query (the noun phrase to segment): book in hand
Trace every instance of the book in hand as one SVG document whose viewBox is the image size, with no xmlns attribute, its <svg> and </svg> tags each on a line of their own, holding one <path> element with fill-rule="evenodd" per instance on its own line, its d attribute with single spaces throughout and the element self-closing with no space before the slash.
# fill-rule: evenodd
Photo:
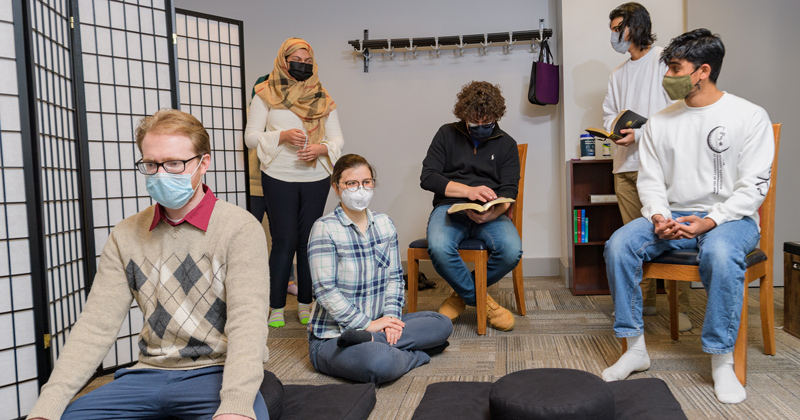
<svg viewBox="0 0 800 420">
<path fill-rule="evenodd" d="M 616 117 L 612 124 L 613 131 L 609 132 L 602 128 L 595 128 L 591 127 L 584 130 L 595 137 L 613 140 L 618 140 L 623 138 L 624 136 L 621 132 L 622 129 L 634 129 L 642 127 L 647 121 L 648 119 L 630 110 L 625 110 Z"/>
<path fill-rule="evenodd" d="M 509 198 L 499 198 L 492 201 L 487 202 L 482 204 L 478 203 L 460 203 L 454 204 L 448 209 L 447 213 L 450 214 L 466 210 L 474 210 L 479 212 L 483 212 L 487 210 L 493 206 L 497 204 L 512 203 L 516 200 Z"/>
</svg>

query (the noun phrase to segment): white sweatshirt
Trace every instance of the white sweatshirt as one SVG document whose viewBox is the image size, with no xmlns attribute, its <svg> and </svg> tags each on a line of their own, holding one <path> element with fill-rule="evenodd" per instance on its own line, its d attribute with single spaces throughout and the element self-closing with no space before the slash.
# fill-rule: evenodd
<svg viewBox="0 0 800 420">
<path fill-rule="evenodd" d="M 655 213 L 671 219 L 673 211 L 708 212 L 708 216 L 719 225 L 749 216 L 759 223 L 757 211 L 764 199 L 769 188 L 774 152 L 774 135 L 769 117 L 764 109 L 748 101 L 725 92 L 721 99 L 707 107 L 690 107 L 682 100 L 652 116 L 643 129 L 643 136 L 640 144 L 641 160 L 637 186 L 642 205 L 642 215 L 650 221 Z"/>
<path fill-rule="evenodd" d="M 261 170 L 271 177 L 286 182 L 311 182 L 325 179 L 332 171 L 332 166 L 341 155 L 344 141 L 338 117 L 337 110 L 332 111 L 328 116 L 325 122 L 325 136 L 321 143 L 328 148 L 328 157 L 323 155 L 318 158 L 316 166 L 309 165 L 304 161 L 299 160 L 296 154 L 300 147 L 287 143 L 279 144 L 280 132 L 296 128 L 304 131 L 302 121 L 293 111 L 284 109 L 270 109 L 257 94 L 251 101 L 245 133 L 245 142 L 248 148 L 257 150 Z"/>
<path fill-rule="evenodd" d="M 609 79 L 607 93 L 603 104 L 604 124 L 605 129 L 611 132 L 613 120 L 624 110 L 631 110 L 647 118 L 673 103 L 662 87 L 662 79 L 667 70 L 667 66 L 659 61 L 663 48 L 653 46 L 649 52 L 639 59 L 634 61 L 629 59 L 614 70 Z M 641 134 L 641 129 L 636 129 L 635 134 L 635 143 L 629 146 L 615 146 L 613 173 L 634 172 L 639 169 L 639 155 L 638 151 Z"/>
</svg>

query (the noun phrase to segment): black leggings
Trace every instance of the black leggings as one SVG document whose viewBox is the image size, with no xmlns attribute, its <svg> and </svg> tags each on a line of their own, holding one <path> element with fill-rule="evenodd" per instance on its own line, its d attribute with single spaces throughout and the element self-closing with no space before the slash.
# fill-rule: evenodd
<svg viewBox="0 0 800 420">
<path fill-rule="evenodd" d="M 269 257 L 270 281 L 270 308 L 279 309 L 285 306 L 288 283 L 295 253 L 297 257 L 297 270 L 298 302 L 308 304 L 312 302 L 312 287 L 307 252 L 308 240 L 313 223 L 322 216 L 330 187 L 330 177 L 315 182 L 286 182 L 270 177 L 262 172 L 262 183 L 272 243 L 272 247 Z"/>
</svg>

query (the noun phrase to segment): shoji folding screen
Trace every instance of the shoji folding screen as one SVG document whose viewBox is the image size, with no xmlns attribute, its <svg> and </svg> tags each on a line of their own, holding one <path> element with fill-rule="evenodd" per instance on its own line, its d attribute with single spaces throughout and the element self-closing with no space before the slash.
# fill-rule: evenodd
<svg viewBox="0 0 800 420">
<path fill-rule="evenodd" d="M 241 22 L 183 11 L 177 16 L 181 32 L 180 38 L 174 33 L 175 12 L 169 0 L 0 0 L 0 367 L 0 419 L 23 417 L 31 408 L 82 309 L 96 269 L 96 260 L 115 224 L 152 204 L 141 177 L 132 166 L 141 157 L 132 135 L 139 120 L 161 108 L 180 108 L 200 118 L 212 136 L 213 166 L 205 180 L 220 198 L 246 207 L 247 182 L 243 139 L 243 59 Z M 138 335 L 143 322 L 141 312 L 134 306 L 123 324 L 116 341 L 100 369 L 109 370 L 137 361 Z M 178 86 L 178 46 L 182 47 L 180 93 Z"/>
<path fill-rule="evenodd" d="M 24 58 L 24 48 L 17 42 L 22 30 L 13 25 L 21 10 L 15 10 L 10 0 L 0 0 L 0 332 L 0 418 L 7 419 L 22 416 L 31 407 L 38 393 L 37 375 L 38 375 L 34 328 L 34 304 L 30 257 L 33 241 L 28 230 L 29 223 L 26 203 L 25 176 L 25 162 L 22 134 L 25 129 L 21 115 L 21 96 L 25 97 L 24 84 L 18 82 L 17 57 Z"/>
<path fill-rule="evenodd" d="M 116 0 L 79 0 L 79 12 L 86 113 L 93 220 L 96 255 L 100 255 L 112 228 L 123 219 L 144 209 L 151 204 L 143 179 L 134 168 L 134 162 L 141 157 L 134 140 L 133 131 L 141 118 L 163 108 L 177 108 L 177 98 L 174 92 L 172 20 L 170 6 L 162 1 L 125 2 Z M 138 354 L 137 337 L 142 325 L 142 314 L 134 305 L 120 331 L 117 341 L 103 363 L 103 368 L 109 369 L 135 361 Z"/>
<path fill-rule="evenodd" d="M 242 207 L 246 206 L 246 188 L 249 188 L 245 165 L 247 161 L 244 148 L 243 134 L 245 93 L 249 94 L 249 88 L 243 89 L 244 48 L 241 22 L 184 10 L 176 9 L 176 26 L 178 38 L 178 60 L 181 109 L 192 114 L 205 124 L 212 138 L 213 161 L 205 180 L 219 198 Z"/>
</svg>

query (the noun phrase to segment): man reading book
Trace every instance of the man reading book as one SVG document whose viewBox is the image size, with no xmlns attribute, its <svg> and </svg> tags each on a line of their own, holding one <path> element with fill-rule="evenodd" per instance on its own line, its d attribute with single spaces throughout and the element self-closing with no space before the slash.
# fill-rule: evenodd
<svg viewBox="0 0 800 420">
<path fill-rule="evenodd" d="M 487 266 L 487 285 L 496 283 L 516 266 L 522 255 L 521 240 L 515 227 L 506 214 L 511 203 L 496 204 L 483 212 L 469 209 L 448 215 L 448 209 L 455 203 L 473 202 L 482 204 L 502 197 L 516 199 L 520 175 L 520 166 L 517 145 L 514 139 L 499 128 L 498 122 L 505 113 L 505 102 L 498 87 L 487 82 L 472 81 L 461 89 L 453 112 L 460 121 L 443 125 L 435 135 L 424 160 L 421 176 L 421 187 L 434 193 L 433 208 L 427 227 L 428 251 L 434 267 L 455 291 L 441 305 L 439 312 L 453 320 L 463 312 L 466 305 L 476 305 L 474 277 L 457 251 L 461 240 L 471 238 L 482 240 L 491 251 Z M 489 326 L 504 331 L 511 330 L 515 324 L 514 316 L 487 295 L 487 315 Z"/>
<path fill-rule="evenodd" d="M 701 337 L 702 351 L 711 354 L 711 370 L 716 396 L 721 403 L 740 403 L 747 397 L 734 372 L 733 353 L 738 333 L 743 300 L 746 256 L 759 242 L 758 210 L 768 190 L 775 151 L 772 125 L 764 109 L 746 100 L 718 89 L 716 85 L 725 52 L 721 39 L 706 29 L 697 29 L 674 38 L 660 57 L 669 66 L 663 84 L 670 97 L 679 101 L 654 115 L 645 126 L 641 142 L 641 165 L 637 185 L 643 206 L 641 217 L 617 230 L 605 245 L 605 258 L 609 283 L 616 310 L 614 328 L 616 337 L 627 338 L 628 349 L 614 365 L 603 371 L 602 376 L 605 381 L 622 380 L 634 372 L 648 369 L 651 362 L 645 346 L 640 288 L 642 264 L 668 251 L 682 249 L 698 249 L 699 274 L 708 296 Z"/>
<path fill-rule="evenodd" d="M 611 44 L 615 51 L 622 54 L 630 53 L 630 58 L 613 71 L 609 79 L 607 94 L 603 103 L 604 123 L 607 130 L 613 132 L 618 114 L 627 109 L 647 118 L 673 103 L 662 86 L 663 77 L 668 67 L 658 59 L 663 47 L 652 46 L 657 37 L 651 31 L 651 22 L 649 13 L 641 4 L 632 2 L 620 5 L 610 12 Z M 614 141 L 617 145 L 614 155 L 613 169 L 615 188 L 623 223 L 626 224 L 641 216 L 642 205 L 636 186 L 639 167 L 639 143 L 642 129 L 623 129 L 624 138 Z M 679 330 L 686 331 L 692 328 L 688 314 L 690 310 L 689 296 L 690 286 L 689 282 L 678 282 Z M 656 315 L 656 299 L 657 283 L 655 279 L 644 279 L 641 284 L 644 297 L 644 315 Z"/>
</svg>

